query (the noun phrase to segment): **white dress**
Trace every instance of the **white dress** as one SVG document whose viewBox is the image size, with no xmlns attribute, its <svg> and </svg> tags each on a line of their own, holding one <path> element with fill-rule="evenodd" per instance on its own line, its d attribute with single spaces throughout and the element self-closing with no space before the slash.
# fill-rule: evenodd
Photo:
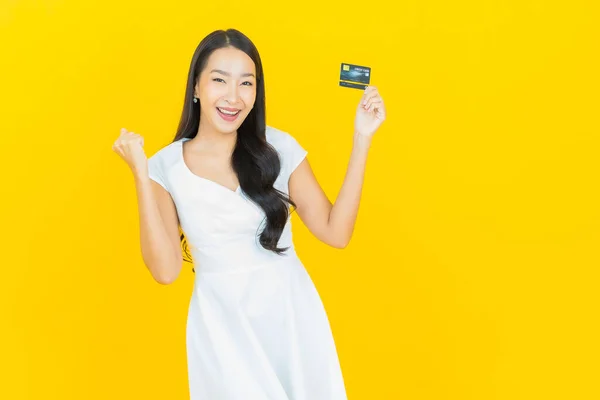
<svg viewBox="0 0 600 400">
<path fill-rule="evenodd" d="M 186 334 L 189 388 L 191 400 L 346 400 L 344 381 L 327 315 L 314 284 L 294 250 L 291 233 L 291 219 L 287 222 L 279 243 L 280 247 L 291 247 L 283 256 L 264 249 L 258 242 L 258 234 L 264 225 L 264 212 L 239 190 L 233 191 L 217 183 L 194 174 L 183 161 L 182 144 L 186 138 L 169 144 L 149 158 L 149 177 L 162 185 L 172 196 L 194 261 L 195 281 L 189 305 Z M 275 183 L 276 188 L 288 194 L 288 178 L 307 153 L 290 134 L 267 126 L 266 137 L 268 142 L 278 151 L 281 161 L 281 172 Z"/>
</svg>

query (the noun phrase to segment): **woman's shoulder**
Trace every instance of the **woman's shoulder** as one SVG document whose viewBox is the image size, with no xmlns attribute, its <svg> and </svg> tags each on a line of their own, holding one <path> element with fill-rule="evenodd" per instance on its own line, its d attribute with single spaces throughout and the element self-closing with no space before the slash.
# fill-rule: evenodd
<svg viewBox="0 0 600 400">
<path fill-rule="evenodd" d="M 271 126 L 266 126 L 266 138 L 268 143 L 269 143 L 279 151 L 283 151 L 289 148 L 291 144 L 295 139 L 291 134 L 285 131 Z"/>
<path fill-rule="evenodd" d="M 307 155 L 307 150 L 300 144 L 296 138 L 287 132 L 273 127 L 267 127 L 266 134 L 267 140 L 279 153 L 282 159 L 284 168 L 290 173 L 294 170 Z"/>
<path fill-rule="evenodd" d="M 161 164 L 164 167 L 168 166 L 176 162 L 181 151 L 181 143 L 186 139 L 184 138 L 165 144 L 160 147 L 148 158 L 149 162 L 153 162 Z"/>
</svg>

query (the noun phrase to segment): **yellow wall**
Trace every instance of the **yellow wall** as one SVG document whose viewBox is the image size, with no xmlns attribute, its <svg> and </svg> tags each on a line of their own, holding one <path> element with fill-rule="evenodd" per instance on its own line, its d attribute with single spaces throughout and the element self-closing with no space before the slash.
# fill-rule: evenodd
<svg viewBox="0 0 600 400">
<path fill-rule="evenodd" d="M 10 1 L 0 5 L 2 103 L 0 161 L 2 174 L 0 316 L 1 399 L 183 399 L 187 398 L 184 327 L 193 276 L 189 267 L 175 284 L 165 287 L 153 282 L 140 257 L 135 191 L 131 173 L 110 147 L 123 126 L 145 136 L 148 156 L 170 141 L 179 118 L 189 60 L 200 39 L 214 29 L 236 27 L 251 37 L 260 50 L 266 72 L 268 123 L 293 134 L 307 149 L 316 174 L 332 201 L 340 188 L 349 154 L 355 107 L 362 92 L 337 86 L 341 61 L 370 66 L 373 80 L 387 103 L 388 119 L 374 140 L 357 229 L 350 247 L 343 252 L 325 247 L 297 222 L 294 227 L 297 248 L 321 294 L 333 326 L 350 400 L 369 399 L 599 399 L 598 373 L 600 230 L 598 87 L 598 12 L 592 1 L 495 0 L 417 1 L 389 2 L 343 2 L 195 1 L 161 3 L 114 1 Z"/>
</svg>

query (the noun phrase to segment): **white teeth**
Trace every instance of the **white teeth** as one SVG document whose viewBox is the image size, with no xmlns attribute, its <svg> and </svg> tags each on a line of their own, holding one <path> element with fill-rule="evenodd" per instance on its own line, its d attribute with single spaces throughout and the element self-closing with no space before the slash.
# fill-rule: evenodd
<svg viewBox="0 0 600 400">
<path fill-rule="evenodd" d="M 233 112 L 225 110 L 218 108 L 218 110 L 224 114 L 229 115 L 237 115 L 239 112 L 239 110 L 235 112 Z"/>
</svg>

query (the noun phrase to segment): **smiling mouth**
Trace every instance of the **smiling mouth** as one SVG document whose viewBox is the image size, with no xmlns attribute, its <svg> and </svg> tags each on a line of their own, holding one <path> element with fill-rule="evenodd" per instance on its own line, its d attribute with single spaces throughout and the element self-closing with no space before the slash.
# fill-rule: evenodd
<svg viewBox="0 0 600 400">
<path fill-rule="evenodd" d="M 232 122 L 236 120 L 240 114 L 241 110 L 234 111 L 230 111 L 222 109 L 218 107 L 217 108 L 217 113 L 223 121 Z"/>
<path fill-rule="evenodd" d="M 229 116 L 236 116 L 241 110 L 230 109 L 226 109 L 217 107 L 217 110 L 223 114 Z"/>
</svg>

